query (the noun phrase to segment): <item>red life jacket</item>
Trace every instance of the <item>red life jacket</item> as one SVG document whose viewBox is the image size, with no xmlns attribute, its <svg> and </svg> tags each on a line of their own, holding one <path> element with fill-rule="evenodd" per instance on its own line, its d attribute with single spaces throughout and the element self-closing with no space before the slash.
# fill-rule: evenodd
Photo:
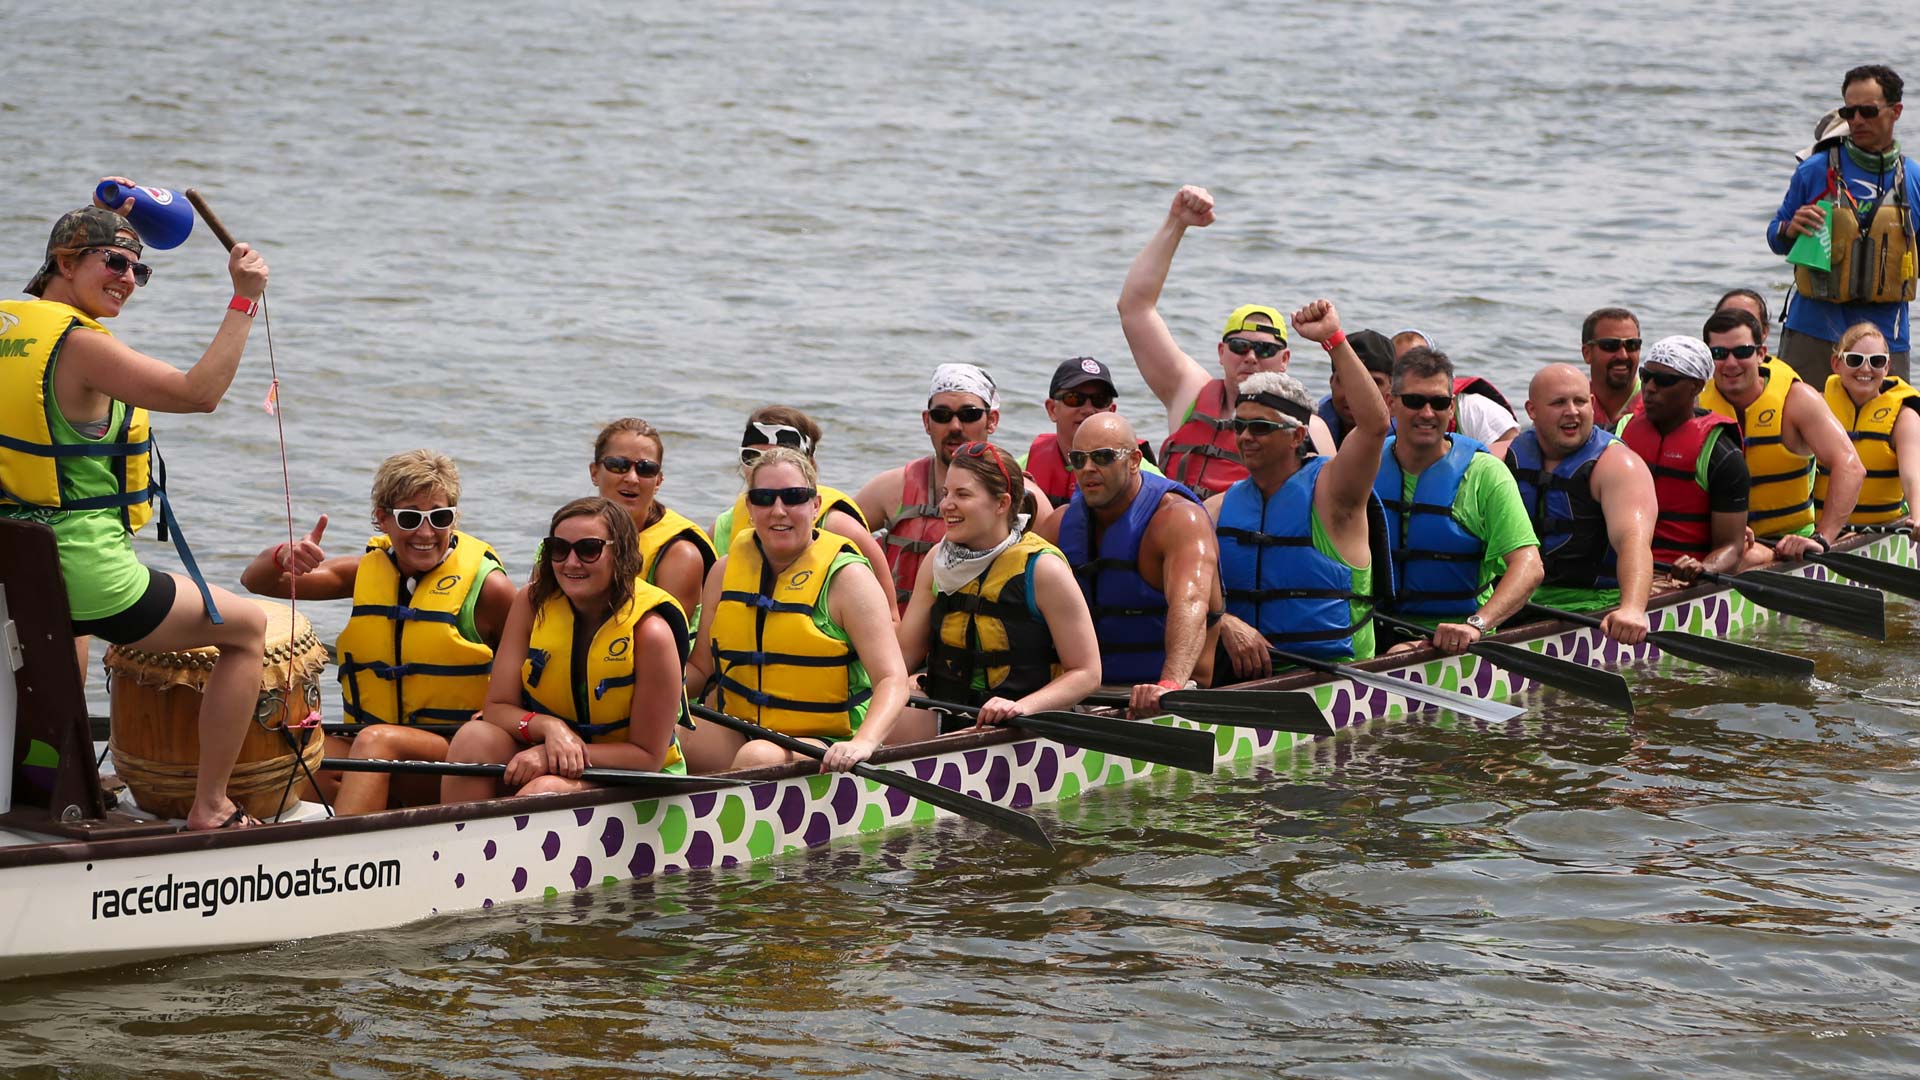
<svg viewBox="0 0 1920 1080">
<path fill-rule="evenodd" d="M 1065 505 L 1078 487 L 1073 474 L 1066 466 L 1063 453 L 1058 449 L 1057 433 L 1048 433 L 1037 436 L 1033 441 L 1027 455 L 1026 472 L 1055 507 Z"/>
<path fill-rule="evenodd" d="M 1225 382 L 1216 378 L 1203 387 L 1187 420 L 1166 439 L 1161 450 L 1162 468 L 1166 476 L 1187 486 L 1204 498 L 1224 490 L 1249 474 L 1237 452 L 1236 437 L 1231 427 L 1231 410 L 1225 400 Z"/>
<path fill-rule="evenodd" d="M 919 567 L 927 552 L 944 536 L 946 527 L 931 489 L 932 457 L 919 458 L 906 466 L 900 505 L 886 523 L 885 551 L 896 588 L 896 599 L 900 611 L 904 613 L 912 594 Z"/>
<path fill-rule="evenodd" d="M 1456 376 L 1453 381 L 1452 392 L 1457 397 L 1462 394 L 1471 393 L 1482 396 L 1498 404 L 1510 413 L 1514 413 L 1513 408 L 1495 386 L 1485 379 L 1477 376 Z M 1457 431 L 1458 408 L 1455 408 L 1449 420 L 1447 431 L 1452 433 Z"/>
<path fill-rule="evenodd" d="M 1644 415 L 1644 406 L 1638 403 L 1619 431 L 1621 439 L 1647 463 L 1653 475 L 1659 511 L 1652 548 L 1656 560 L 1670 562 L 1681 555 L 1705 556 L 1711 549 L 1711 510 L 1709 494 L 1697 481 L 1701 455 L 1705 452 L 1709 434 L 1718 426 L 1736 424 L 1730 417 L 1698 408 L 1690 420 L 1664 437 Z"/>
</svg>

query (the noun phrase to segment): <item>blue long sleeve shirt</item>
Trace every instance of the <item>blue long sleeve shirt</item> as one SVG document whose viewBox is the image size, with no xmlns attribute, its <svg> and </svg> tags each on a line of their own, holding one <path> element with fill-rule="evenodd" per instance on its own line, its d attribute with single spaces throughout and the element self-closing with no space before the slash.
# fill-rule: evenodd
<svg viewBox="0 0 1920 1080">
<path fill-rule="evenodd" d="M 1786 329 L 1827 342 L 1836 342 L 1848 326 L 1864 320 L 1876 324 L 1894 352 L 1909 351 L 1909 305 L 1905 303 L 1836 303 L 1800 296 L 1796 290 L 1783 321 Z M 1765 233 L 1771 250 L 1784 257 L 1797 239 L 1783 235 L 1782 230 L 1798 209 L 1828 196 L 1828 154 L 1822 150 L 1801 163 L 1794 173 L 1780 208 Z M 1862 207 L 1878 203 L 1894 174 L 1863 169 L 1843 147 L 1839 155 L 1842 181 Z M 1920 169 L 1911 157 L 1904 158 L 1907 203 L 1920 221 Z M 1839 206 L 1835 212 L 1851 212 Z"/>
</svg>

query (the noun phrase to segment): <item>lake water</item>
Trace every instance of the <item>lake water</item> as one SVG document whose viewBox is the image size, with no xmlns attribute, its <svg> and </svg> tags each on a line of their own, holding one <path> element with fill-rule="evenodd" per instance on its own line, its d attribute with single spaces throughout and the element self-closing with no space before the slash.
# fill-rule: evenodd
<svg viewBox="0 0 1920 1080">
<path fill-rule="evenodd" d="M 203 192 L 237 235 L 264 248 L 297 528 L 331 512 L 330 550 L 356 548 L 373 466 L 390 452 L 430 445 L 461 463 L 465 521 L 521 574 L 553 508 L 583 492 L 591 436 L 607 418 L 641 414 L 667 433 L 667 502 L 703 521 L 732 500 L 737 431 L 756 404 L 795 403 L 822 420 L 826 479 L 846 489 L 926 448 L 916 418 L 933 365 L 968 360 L 990 368 L 1007 398 L 999 441 L 1021 448 L 1046 425 L 1040 403 L 1054 363 L 1087 352 L 1116 364 L 1125 410 L 1158 436 L 1157 407 L 1131 369 L 1112 305 L 1128 265 L 1182 182 L 1211 187 L 1221 220 L 1185 240 L 1161 304 L 1175 335 L 1202 360 L 1233 305 L 1335 299 L 1350 327 L 1425 327 L 1461 363 L 1518 396 L 1540 362 L 1577 358 L 1579 319 L 1602 304 L 1635 308 L 1648 338 L 1697 330 L 1720 291 L 1751 285 L 1777 303 L 1789 277 L 1761 237 L 1793 162 L 1852 63 L 1911 56 L 1919 34 L 1861 11 L 1851 24 L 1772 0 L 1743 4 L 1228 3 L 1183 14 L 1158 5 L 490 4 L 414 10 L 338 3 L 257 8 L 216 0 L 186 8 L 15 12 L 0 98 L 1 280 L 32 275 L 50 222 L 108 173 Z M 1379 725 L 1278 765 L 1100 792 L 1043 814 L 1061 850 L 1039 855 L 955 822 L 730 871 L 643 882 L 375 935 L 0 987 L 0 1070 L 23 1076 L 775 1075 L 1842 1076 L 1920 1074 L 1914 615 L 1897 602 L 1883 647 L 1794 624 L 1765 642 L 1818 657 L 1824 679 L 1801 689 L 1665 669 L 1636 674 L 1641 716 L 1629 725 L 1550 694 L 1515 728 Z M 264 321 L 219 412 L 159 421 L 174 497 L 208 576 L 232 585 L 248 557 L 286 535 Z M 229 292 L 218 247 L 203 231 L 171 253 L 113 329 L 137 348 L 185 367 L 205 348 Z M 1326 361 L 1306 348 L 1293 371 L 1318 388 Z M 330 638 L 345 611 L 303 605 Z"/>
</svg>

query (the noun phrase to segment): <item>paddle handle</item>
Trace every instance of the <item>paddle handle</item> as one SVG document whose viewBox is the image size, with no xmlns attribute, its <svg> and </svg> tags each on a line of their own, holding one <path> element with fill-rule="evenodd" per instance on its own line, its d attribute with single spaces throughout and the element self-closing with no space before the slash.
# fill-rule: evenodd
<svg viewBox="0 0 1920 1080">
<path fill-rule="evenodd" d="M 694 715 L 722 725 L 753 739 L 763 739 L 791 752 L 816 760 L 824 760 L 827 750 L 816 745 L 697 704 L 692 704 L 688 707 Z M 888 783 L 897 778 L 893 774 L 860 761 L 849 770 L 856 775 Z"/>
<path fill-rule="evenodd" d="M 950 713 L 961 716 L 977 716 L 980 711 L 978 707 L 951 702 L 940 701 L 918 696 L 910 696 L 908 701 L 911 705 L 933 711 Z"/>
<path fill-rule="evenodd" d="M 204 198 L 193 188 L 187 188 L 184 195 L 217 238 L 227 250 L 231 251 L 237 241 L 208 205 Z"/>
<path fill-rule="evenodd" d="M 1590 615 L 1558 609 L 1537 604 L 1530 603 L 1525 606 L 1527 610 L 1536 612 L 1553 619 L 1591 628 L 1600 628 L 1603 624 L 1601 620 Z"/>
</svg>

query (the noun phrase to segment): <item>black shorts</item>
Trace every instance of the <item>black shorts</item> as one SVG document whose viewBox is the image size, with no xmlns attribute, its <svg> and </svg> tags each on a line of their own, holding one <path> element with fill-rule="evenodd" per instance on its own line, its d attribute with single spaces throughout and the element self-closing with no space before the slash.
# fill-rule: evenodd
<svg viewBox="0 0 1920 1080">
<path fill-rule="evenodd" d="M 177 590 L 177 581 L 170 575 L 145 566 L 149 577 L 147 588 L 133 604 L 116 614 L 99 619 L 73 620 L 72 629 L 76 636 L 93 635 L 111 643 L 125 645 L 145 638 L 158 628 L 171 610 Z"/>
</svg>

